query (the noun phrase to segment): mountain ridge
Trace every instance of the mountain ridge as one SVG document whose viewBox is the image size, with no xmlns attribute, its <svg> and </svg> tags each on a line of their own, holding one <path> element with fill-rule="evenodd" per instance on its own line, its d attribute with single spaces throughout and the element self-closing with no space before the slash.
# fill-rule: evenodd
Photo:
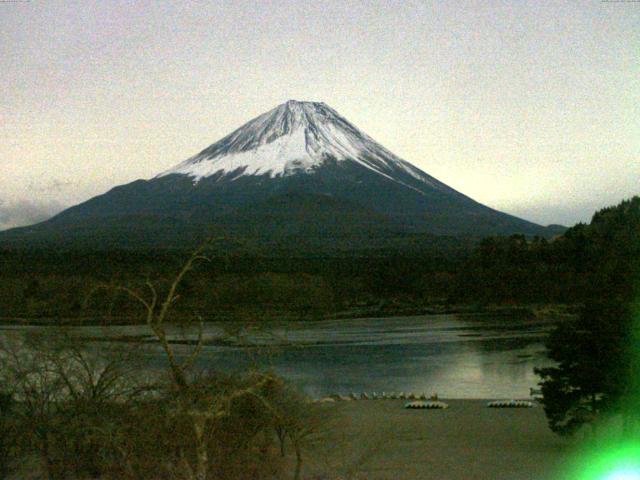
<svg viewBox="0 0 640 480">
<path fill-rule="evenodd" d="M 331 243 L 331 235 L 361 238 L 364 231 L 375 241 L 417 234 L 471 236 L 503 235 L 515 233 L 551 237 L 556 231 L 490 208 L 457 191 L 389 151 L 322 102 L 302 102 L 291 100 L 253 119 L 183 162 L 147 180 L 139 180 L 120 186 L 64 211 L 50 219 L 34 226 L 0 232 L 0 244 L 26 242 L 38 239 L 54 238 L 63 243 L 78 240 L 73 234 L 65 235 L 65 231 L 83 231 L 84 244 L 99 243 L 109 238 L 108 229 L 99 224 L 107 219 L 119 225 L 127 218 L 137 218 L 129 224 L 132 232 L 147 228 L 150 234 L 158 235 L 158 230 L 141 218 L 155 219 L 170 230 L 159 235 L 167 240 L 159 246 L 191 244 L 199 227 L 208 224 L 231 228 L 240 237 L 268 231 L 287 239 L 315 236 L 313 243 Z M 267 204 L 270 215 L 248 215 L 251 210 L 262 211 Z M 280 222 L 276 230 L 270 223 L 274 217 Z M 294 203 L 304 201 L 304 209 Z M 126 227 L 118 227 L 119 232 L 126 231 Z M 309 218 L 300 217 L 303 210 Z M 323 207 L 332 215 L 323 214 Z"/>
</svg>

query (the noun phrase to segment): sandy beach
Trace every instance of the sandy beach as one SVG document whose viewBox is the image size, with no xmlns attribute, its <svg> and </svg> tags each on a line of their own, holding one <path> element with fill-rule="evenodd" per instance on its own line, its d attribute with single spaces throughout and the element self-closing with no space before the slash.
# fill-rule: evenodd
<svg viewBox="0 0 640 480">
<path fill-rule="evenodd" d="M 445 410 L 408 410 L 403 408 L 405 400 L 359 400 L 338 402 L 328 407 L 335 412 L 335 424 L 332 432 L 333 440 L 320 442 L 307 456 L 309 462 L 304 470 L 304 478 L 380 479 L 460 480 L 464 479 L 531 480 L 557 478 L 555 473 L 569 453 L 572 443 L 555 435 L 548 428 L 542 406 L 526 409 L 492 409 L 486 407 L 487 400 L 444 400 L 450 407 Z"/>
</svg>

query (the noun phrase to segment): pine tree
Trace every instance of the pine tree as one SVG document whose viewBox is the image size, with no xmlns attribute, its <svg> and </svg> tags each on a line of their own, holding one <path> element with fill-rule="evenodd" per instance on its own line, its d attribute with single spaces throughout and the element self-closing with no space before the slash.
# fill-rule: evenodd
<svg viewBox="0 0 640 480">
<path fill-rule="evenodd" d="M 632 360 L 631 343 L 631 315 L 628 306 L 623 302 L 599 299 L 588 303 L 576 320 L 560 324 L 549 337 L 547 343 L 548 356 L 558 364 L 554 367 L 536 369 L 536 373 L 541 377 L 542 401 L 551 430 L 562 435 L 570 435 L 585 424 L 591 424 L 603 413 L 613 411 L 628 390 L 630 369 Z"/>
</svg>

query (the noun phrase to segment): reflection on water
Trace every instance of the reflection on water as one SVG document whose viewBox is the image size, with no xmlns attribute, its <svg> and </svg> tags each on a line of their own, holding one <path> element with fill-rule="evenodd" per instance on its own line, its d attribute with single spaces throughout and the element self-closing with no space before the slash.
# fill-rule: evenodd
<svg viewBox="0 0 640 480">
<path fill-rule="evenodd" d="M 515 398 L 528 396 L 530 387 L 535 387 L 538 380 L 533 371 L 534 366 L 549 365 L 544 356 L 543 337 L 549 325 L 507 317 L 494 318 L 448 315 L 429 316 L 290 323 L 269 329 L 269 333 L 253 334 L 250 341 L 269 348 L 248 354 L 245 349 L 215 344 L 215 340 L 220 338 L 221 330 L 217 325 L 206 325 L 205 338 L 212 343 L 204 348 L 199 360 L 199 367 L 215 370 L 231 371 L 246 368 L 254 358 L 261 366 L 269 366 L 316 398 L 330 393 L 369 392 L 396 392 L 435 393 L 444 398 Z M 88 336 L 107 336 L 138 335 L 146 332 L 145 327 L 134 326 L 109 328 L 85 327 L 78 329 Z M 154 366 L 161 367 L 164 361 L 160 351 L 151 353 Z M 177 346 L 178 352 L 186 352 L 187 346 Z M 178 338 L 181 334 L 176 330 L 173 335 Z"/>
</svg>

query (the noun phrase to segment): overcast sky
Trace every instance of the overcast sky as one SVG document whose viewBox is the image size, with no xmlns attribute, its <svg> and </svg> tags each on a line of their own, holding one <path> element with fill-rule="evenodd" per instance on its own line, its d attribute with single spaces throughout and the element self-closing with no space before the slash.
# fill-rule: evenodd
<svg viewBox="0 0 640 480">
<path fill-rule="evenodd" d="M 386 147 L 442 181 L 485 204 L 542 224 L 587 222 L 594 210 L 640 193 L 640 2 L 512 0 L 496 1 L 254 1 L 129 1 L 16 0 L 0 2 L 0 228 L 31 223 L 119 184 L 150 177 L 191 156 L 254 117 L 289 99 L 323 101 Z"/>
</svg>

